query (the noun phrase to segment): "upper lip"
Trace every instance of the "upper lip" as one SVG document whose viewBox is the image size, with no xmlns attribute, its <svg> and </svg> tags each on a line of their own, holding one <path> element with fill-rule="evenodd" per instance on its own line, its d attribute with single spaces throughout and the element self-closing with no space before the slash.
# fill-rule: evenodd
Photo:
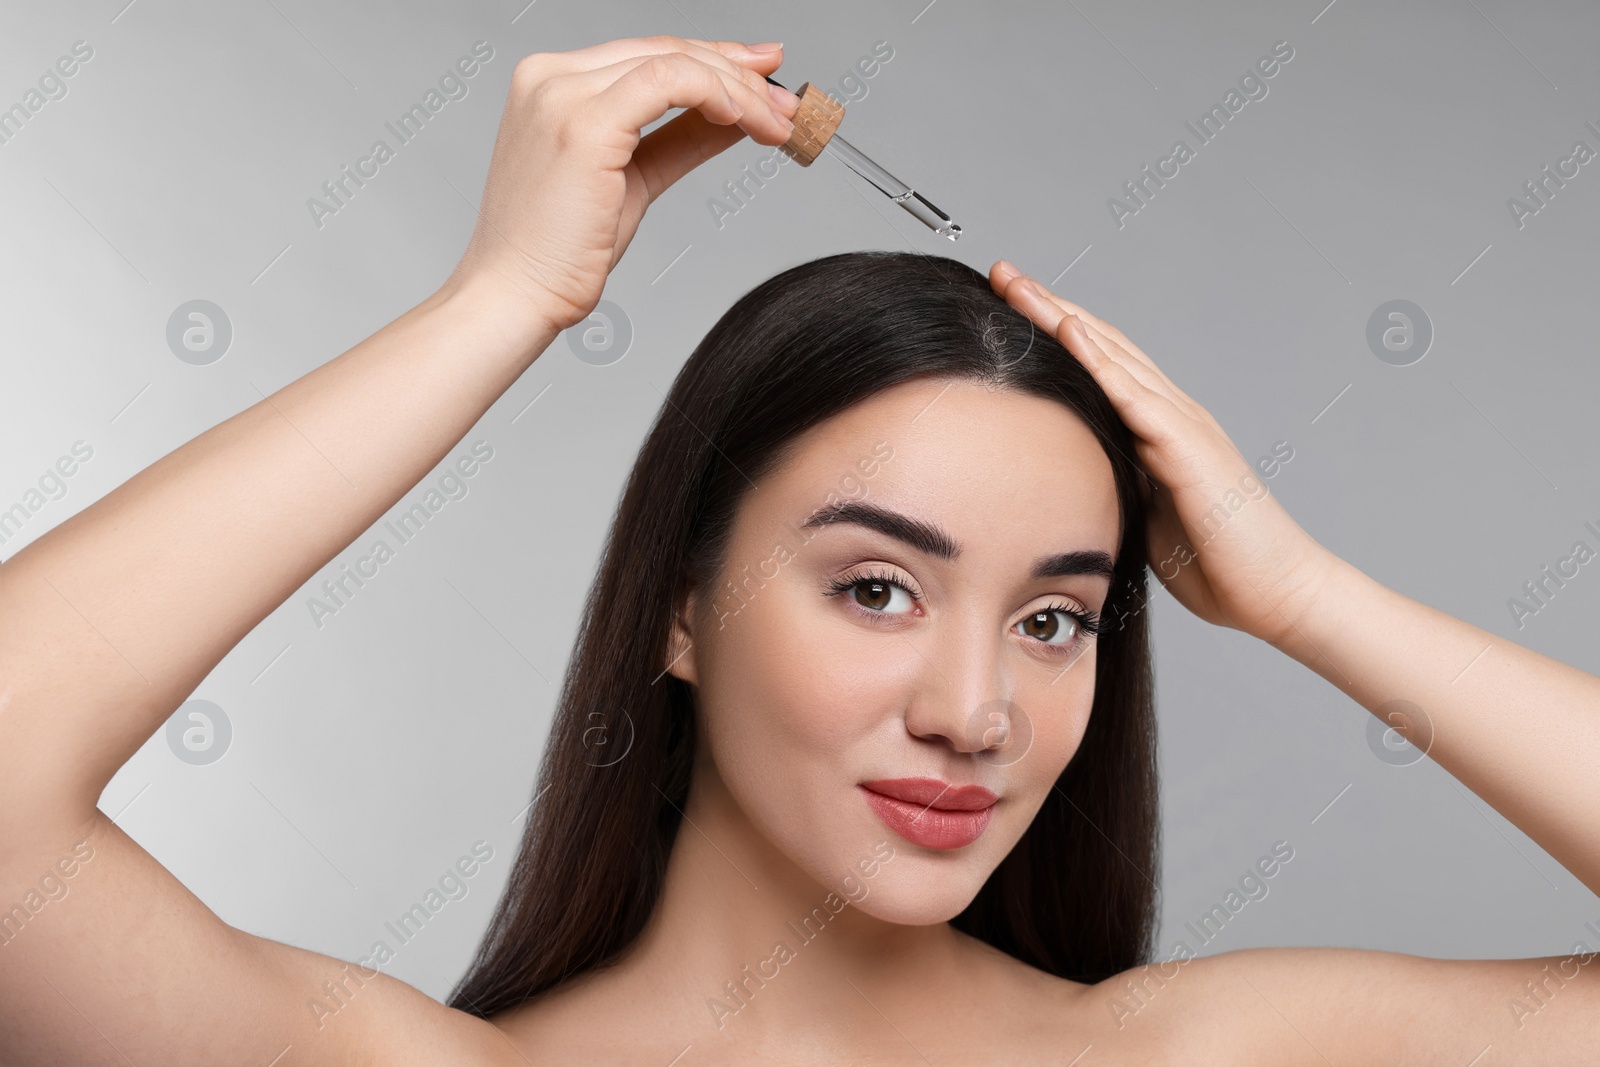
<svg viewBox="0 0 1600 1067">
<path fill-rule="evenodd" d="M 915 777 L 909 778 L 874 780 L 861 783 L 864 788 L 903 801 L 942 810 L 975 811 L 989 807 L 999 799 L 996 793 L 977 785 L 954 786 L 937 778 Z"/>
</svg>

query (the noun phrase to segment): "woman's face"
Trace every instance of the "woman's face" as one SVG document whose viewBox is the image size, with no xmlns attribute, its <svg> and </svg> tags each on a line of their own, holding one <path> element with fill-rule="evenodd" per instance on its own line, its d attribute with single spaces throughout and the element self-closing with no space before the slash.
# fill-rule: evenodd
<svg viewBox="0 0 1600 1067">
<path fill-rule="evenodd" d="M 1121 529 L 1111 464 L 1086 424 L 1057 402 L 965 381 L 925 378 L 893 385 L 798 437 L 788 461 L 746 493 L 718 586 L 696 592 L 689 603 L 689 640 L 678 630 L 671 673 L 695 685 L 701 752 L 695 775 L 716 774 L 743 819 L 724 831 L 756 835 L 825 887 L 856 884 L 872 869 L 871 892 L 850 898 L 874 917 L 910 925 L 942 922 L 961 912 L 1022 835 L 1084 735 L 1095 685 L 1095 645 L 1072 613 L 1099 613 L 1107 597 Z M 945 810 L 961 786 L 980 786 L 999 797 L 982 813 Z M 941 782 L 926 797 L 888 783 L 917 777 Z M 905 792 L 899 801 L 877 790 Z"/>
</svg>

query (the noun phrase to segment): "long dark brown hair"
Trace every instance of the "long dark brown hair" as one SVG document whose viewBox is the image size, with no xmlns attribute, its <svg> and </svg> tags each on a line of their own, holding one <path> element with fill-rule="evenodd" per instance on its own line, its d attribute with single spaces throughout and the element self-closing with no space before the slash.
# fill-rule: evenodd
<svg viewBox="0 0 1600 1067">
<path fill-rule="evenodd" d="M 954 259 L 913 253 L 870 250 L 831 255 L 787 269 L 745 293 L 712 327 L 680 371 L 632 469 L 608 538 L 562 687 L 519 854 L 476 956 L 448 1004 L 484 1018 L 523 1003 L 582 973 L 616 963 L 645 926 L 659 897 L 689 791 L 696 737 L 691 687 L 664 671 L 673 615 L 685 589 L 712 589 L 721 570 L 734 517 L 747 488 L 782 463 L 796 435 L 884 388 L 915 376 L 969 380 L 1056 400 L 1080 417 L 1100 441 L 1113 469 L 1123 525 L 1115 572 L 1096 649 L 1096 689 L 1084 738 L 1027 831 L 951 925 L 1049 974 L 1092 983 L 1149 960 L 1154 937 L 1158 816 L 1153 692 L 1145 599 L 1146 545 L 1143 474 L 1134 459 L 1133 438 L 1096 382 L 1068 351 L 994 293 L 985 275 Z"/>
</svg>

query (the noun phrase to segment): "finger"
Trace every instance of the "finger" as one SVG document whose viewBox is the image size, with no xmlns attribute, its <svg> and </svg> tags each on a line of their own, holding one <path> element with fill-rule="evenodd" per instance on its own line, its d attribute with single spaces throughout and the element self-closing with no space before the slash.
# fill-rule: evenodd
<svg viewBox="0 0 1600 1067">
<path fill-rule="evenodd" d="M 1151 379 L 1158 383 L 1155 387 L 1196 418 L 1210 418 L 1206 410 L 1173 382 L 1151 359 L 1113 328 L 1110 334 L 1096 324 L 1097 320 L 1085 313 L 1071 302 L 1056 298 L 1057 302 L 1066 306 L 1080 319 L 1101 348 L 1117 357 L 1131 368 L 1138 368 Z"/>
<path fill-rule="evenodd" d="M 1163 373 L 1149 361 L 1136 358 L 1112 338 L 1103 333 L 1082 317 L 1078 316 L 1086 331 L 1101 349 L 1135 375 L 1143 384 L 1166 397 L 1177 407 L 1195 419 L 1209 422 L 1213 421 L 1208 412 L 1179 388 Z"/>
<path fill-rule="evenodd" d="M 754 52 L 746 44 L 734 41 L 706 40 L 662 34 L 644 37 L 616 39 L 583 48 L 560 52 L 538 53 L 541 62 L 554 74 L 566 74 L 598 69 L 627 59 L 674 51 L 687 51 L 692 47 L 713 52 L 731 61 L 759 70 L 763 77 L 781 64 L 783 54 L 781 50 L 769 52 Z"/>
<path fill-rule="evenodd" d="M 1171 455 L 1186 440 L 1194 440 L 1195 423 L 1209 428 L 1218 442 L 1241 463 L 1245 462 L 1227 433 L 1209 412 L 1175 389 L 1163 374 L 1151 375 L 1139 361 L 1128 359 L 1118 360 L 1091 334 L 1098 333 L 1074 313 L 1062 312 L 1063 318 L 1054 331 L 1063 344 L 1089 368 L 1131 429 L 1150 445 Z M 1061 301 L 1051 300 L 1046 303 L 1034 297 L 1035 302 L 1058 311 Z M 1009 289 L 1027 291 L 1026 275 Z M 1176 398 L 1167 390 L 1172 389 L 1178 393 Z"/>
<path fill-rule="evenodd" d="M 1082 321 L 1068 314 L 1057 338 L 1088 367 L 1124 422 L 1142 442 L 1157 449 L 1169 449 L 1182 438 L 1185 415 L 1170 398 L 1139 381 L 1129 367 L 1112 359 L 1089 337 Z"/>
<path fill-rule="evenodd" d="M 1148 364 L 1133 358 L 1111 338 L 1099 331 L 1080 315 L 1076 317 L 1088 336 L 1107 357 L 1126 369 L 1146 387 L 1165 396 L 1176 405 L 1182 406 L 1181 401 L 1185 400 L 1166 378 Z"/>
<path fill-rule="evenodd" d="M 1007 261 L 999 260 L 991 270 L 991 285 L 1004 297 L 1012 280 L 1019 277 L 1025 278 L 1038 288 L 1042 296 L 1056 306 L 1078 316 L 1092 339 L 1147 387 L 1163 395 L 1179 409 L 1221 431 L 1221 427 L 1208 412 L 1179 388 L 1139 349 L 1126 339 L 1122 332 L 1084 311 L 1077 304 L 1060 297 Z M 1016 291 L 1026 293 L 1026 286 L 1019 286 Z"/>
<path fill-rule="evenodd" d="M 785 140 L 793 126 L 785 122 L 798 108 L 798 97 L 767 82 L 764 77 L 782 63 L 782 52 L 755 52 L 739 42 L 710 42 L 665 35 L 651 37 L 613 41 L 572 52 L 540 54 L 540 60 L 551 73 L 545 77 L 588 75 L 577 79 L 587 97 L 597 95 L 638 64 L 655 56 L 686 55 L 699 60 L 745 88 L 742 93 L 730 86 L 730 90 L 747 113 L 758 108 L 779 117 L 771 128 L 782 128 Z M 746 128 L 753 138 L 763 143 L 783 143 L 767 139 L 766 127 Z M 610 62 L 596 62 L 609 57 Z"/>
<path fill-rule="evenodd" d="M 1128 341 L 1125 346 L 1116 339 L 1126 337 L 1118 330 L 1105 324 L 1113 332 L 1109 335 L 1093 325 L 1093 321 L 1102 321 L 1085 312 L 1076 304 L 1056 295 L 1030 276 L 1023 274 L 1019 275 L 1039 288 L 1044 298 L 1051 306 L 1077 316 L 1101 350 L 1126 368 L 1145 385 L 1164 396 L 1179 410 L 1221 432 L 1221 428 L 1207 410 L 1181 389 L 1135 345 Z M 1018 286 L 1017 291 L 1026 293 L 1026 286 Z"/>
<path fill-rule="evenodd" d="M 1080 319 L 1102 349 L 1114 355 L 1127 365 L 1140 367 L 1151 377 L 1159 382 L 1159 389 L 1176 402 L 1197 406 L 1143 351 L 1126 338 L 1120 330 L 1077 305 L 1046 290 L 1046 295 L 1057 304 Z"/>
<path fill-rule="evenodd" d="M 1131 342 L 1121 330 L 1075 303 L 1056 294 L 1036 279 L 1031 279 L 1041 290 L 1045 297 L 1066 311 L 1074 314 L 1099 335 L 1103 347 L 1130 360 L 1140 363 L 1162 379 L 1171 395 L 1190 400 L 1143 351 Z"/>
<path fill-rule="evenodd" d="M 766 82 L 751 72 L 755 85 L 685 52 L 664 52 L 629 58 L 607 67 L 570 76 L 576 84 L 575 95 L 589 99 L 593 107 L 620 128 L 638 130 L 661 117 L 672 107 L 694 108 L 715 125 L 737 125 L 761 144 L 781 144 L 789 138 L 793 127 L 786 115 L 781 115 Z"/>
<path fill-rule="evenodd" d="M 1154 363 L 1116 327 L 1071 301 L 1052 292 L 1041 284 L 1047 296 L 1106 337 L 1113 339 L 1115 343 L 1129 354 L 1155 369 Z"/>
<path fill-rule="evenodd" d="M 1181 410 L 1197 420 L 1205 422 L 1221 433 L 1221 427 L 1207 410 L 1175 384 L 1149 360 L 1136 358 L 1139 352 L 1130 353 L 1116 342 L 1115 338 L 1107 336 L 1079 315 L 1090 335 L 1102 349 L 1116 358 L 1136 374 L 1145 384 L 1166 396 Z"/>
<path fill-rule="evenodd" d="M 1004 296 L 1011 280 L 1019 276 L 1029 278 L 1045 298 L 1055 303 L 1064 310 L 1074 314 L 1109 337 L 1115 337 L 1121 345 L 1132 346 L 1130 342 L 1116 330 L 1078 306 L 1055 293 L 1045 284 L 1030 276 L 1006 260 L 998 260 L 991 270 L 991 283 L 997 292 Z"/>
<path fill-rule="evenodd" d="M 1183 415 L 1172 399 L 1136 375 L 1137 364 L 1124 364 L 1113 358 L 1090 337 L 1083 322 L 1040 294 L 1031 291 L 1025 276 L 1019 276 L 1007 285 L 1006 297 L 1023 303 L 1025 310 L 1071 352 L 1093 375 L 1131 429 L 1142 438 L 1154 444 L 1169 441 L 1177 428 L 1174 419 Z"/>
<path fill-rule="evenodd" d="M 737 125 L 721 125 L 711 122 L 700 111 L 690 110 L 676 117 L 642 138 L 631 159 L 642 180 L 649 203 L 653 203 L 662 192 L 694 168 L 743 139 L 744 133 Z"/>
<path fill-rule="evenodd" d="M 748 46 L 735 42 L 707 42 L 684 38 L 684 51 L 748 85 L 755 99 L 759 100 L 783 119 L 788 119 L 798 110 L 799 98 L 788 90 L 765 81 L 766 75 L 780 66 L 782 58 L 781 51 L 761 53 L 750 50 Z M 792 131 L 792 124 L 784 127 Z"/>
<path fill-rule="evenodd" d="M 1134 360 L 1134 355 L 1126 350 L 1132 345 L 1117 331 L 1113 332 L 1110 327 L 1078 306 L 1052 292 L 1047 286 L 1021 271 L 1007 261 L 1002 260 L 997 262 L 991 270 L 991 285 L 1000 295 L 1005 296 L 1011 281 L 1019 277 L 1027 278 L 1038 289 L 1040 295 L 1063 311 L 1076 314 L 1090 328 L 1098 331 L 1097 339 L 1101 339 L 1102 347 L 1128 360 Z M 1152 370 L 1159 370 L 1139 351 L 1139 362 L 1143 362 Z"/>
<path fill-rule="evenodd" d="M 1060 299 L 1052 299 L 1050 293 L 1024 273 L 1013 276 L 1014 284 L 1008 284 L 1003 295 L 1054 335 L 1059 335 L 1073 313 L 1063 310 Z M 1095 350 L 1100 356 L 1122 367 L 1144 387 L 1161 395 L 1176 406 L 1184 407 L 1164 377 L 1149 367 L 1132 358 L 1123 350 L 1079 318 L 1079 322 L 1096 346 Z M 1038 292 L 1031 291 L 1029 283 L 1038 288 Z"/>
</svg>

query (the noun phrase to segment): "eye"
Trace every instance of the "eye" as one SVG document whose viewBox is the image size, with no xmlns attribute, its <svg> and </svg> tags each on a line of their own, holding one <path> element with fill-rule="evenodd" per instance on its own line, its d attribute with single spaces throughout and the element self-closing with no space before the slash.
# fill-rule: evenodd
<svg viewBox="0 0 1600 1067">
<path fill-rule="evenodd" d="M 1101 630 L 1097 613 L 1081 611 L 1064 604 L 1053 604 L 1021 620 L 1017 625 L 1023 636 L 1030 637 L 1057 649 L 1067 650 L 1078 644 L 1080 638 L 1087 639 L 1097 636 Z"/>
<path fill-rule="evenodd" d="M 852 602 L 868 617 L 886 618 L 915 613 L 921 596 L 906 583 L 877 571 L 853 571 L 828 583 L 828 596 L 848 593 Z M 1081 610 L 1065 603 L 1054 603 L 1018 622 L 1014 629 L 1048 647 L 1052 654 L 1067 654 L 1078 648 L 1084 641 L 1100 635 L 1101 625 L 1097 612 Z"/>
<path fill-rule="evenodd" d="M 872 614 L 891 615 L 907 614 L 920 597 L 903 583 L 877 572 L 852 572 L 830 583 L 828 595 L 850 594 L 850 600 L 864 610 Z"/>
</svg>

